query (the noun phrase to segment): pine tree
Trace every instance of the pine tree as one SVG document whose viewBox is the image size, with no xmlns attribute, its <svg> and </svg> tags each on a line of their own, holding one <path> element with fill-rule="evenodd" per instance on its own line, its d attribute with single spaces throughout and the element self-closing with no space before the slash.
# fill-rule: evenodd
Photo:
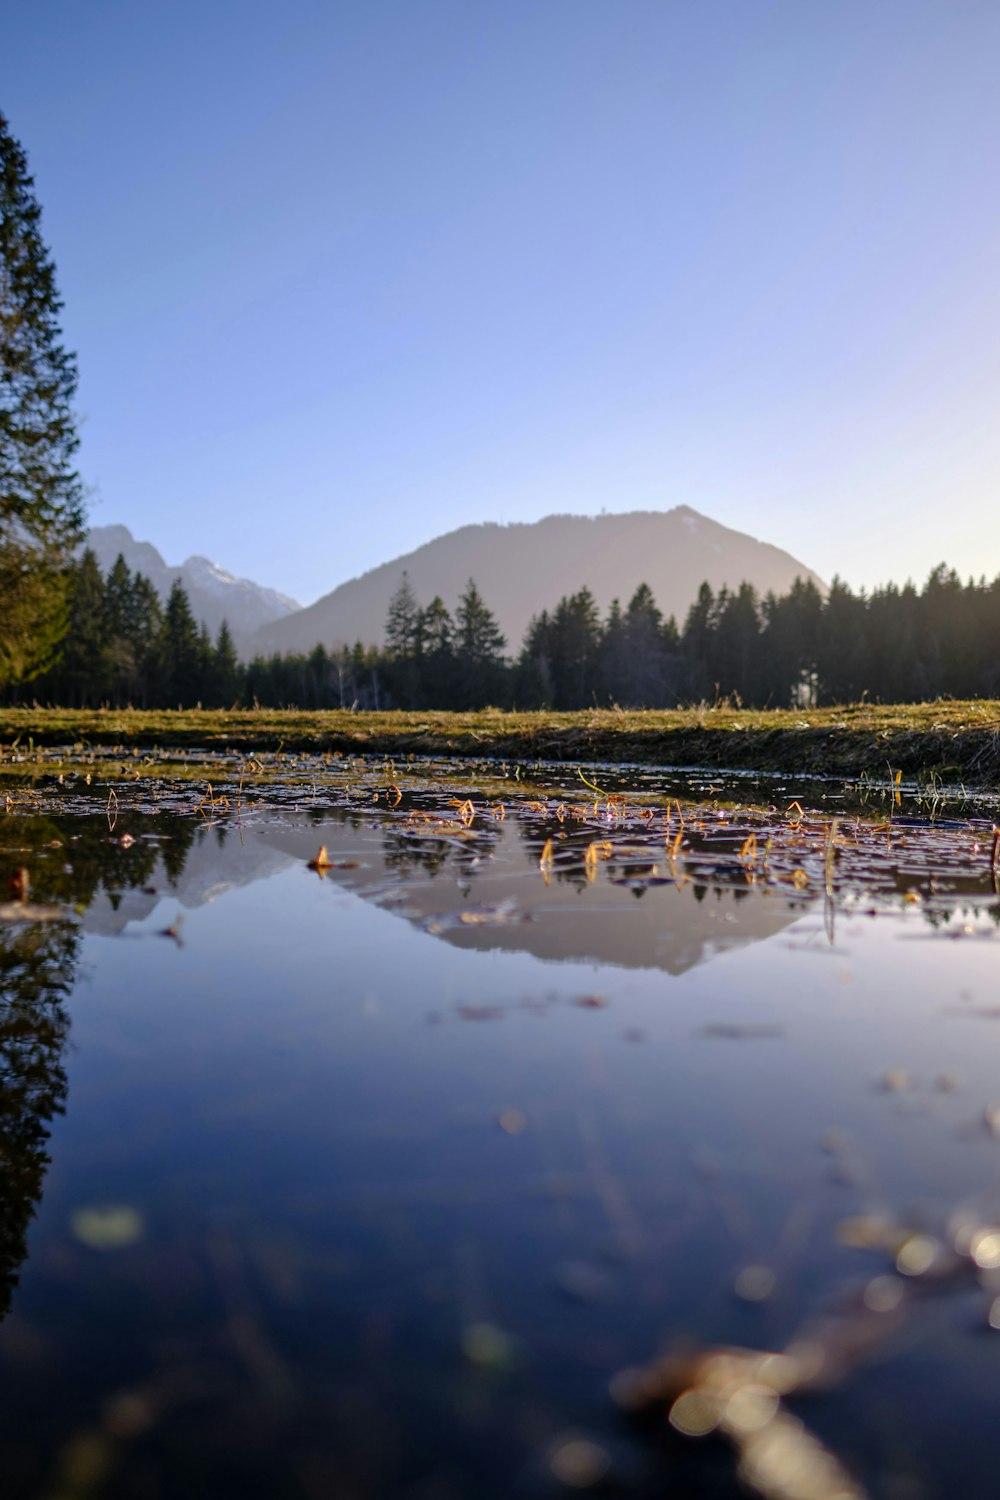
<svg viewBox="0 0 1000 1500">
<path fill-rule="evenodd" d="M 123 555 L 119 554 L 106 580 L 104 595 L 104 631 L 108 665 L 110 696 L 117 707 L 133 702 L 138 689 L 138 667 L 133 636 L 135 632 L 135 596 L 132 576 Z"/>
<path fill-rule="evenodd" d="M 425 706 L 443 708 L 448 706 L 453 689 L 454 665 L 454 627 L 451 616 L 440 595 L 436 595 L 429 605 L 423 610 L 420 625 L 420 638 L 422 645 L 422 686 Z"/>
<path fill-rule="evenodd" d="M 582 707 L 593 701 L 598 687 L 598 660 L 600 644 L 600 625 L 597 605 L 589 589 L 585 586 L 578 593 L 560 600 L 552 620 L 550 654 L 553 706 L 558 709 L 573 709 Z"/>
<path fill-rule="evenodd" d="M 322 643 L 317 643 L 307 658 L 306 677 L 306 702 L 304 706 L 313 709 L 323 709 L 333 706 L 335 700 L 333 687 L 334 669 L 328 652 Z"/>
<path fill-rule="evenodd" d="M 397 658 L 407 658 L 413 653 L 420 610 L 417 600 L 409 580 L 408 572 L 404 570 L 399 586 L 390 599 L 385 628 L 385 642 L 387 650 Z"/>
<path fill-rule="evenodd" d="M 650 708 L 662 706 L 669 695 L 666 654 L 663 632 L 663 618 L 648 584 L 640 583 L 629 602 L 624 619 L 626 646 L 626 670 L 621 686 L 621 701 L 628 706 Z"/>
<path fill-rule="evenodd" d="M 421 662 L 423 642 L 423 613 L 410 583 L 408 573 L 404 570 L 400 584 L 390 600 L 385 627 L 385 642 L 389 660 L 388 686 L 393 697 L 405 707 L 416 707 L 421 696 Z"/>
<path fill-rule="evenodd" d="M 805 706 L 814 696 L 817 685 L 817 667 L 819 655 L 820 622 L 823 610 L 823 598 L 813 581 L 797 577 L 788 593 L 776 599 L 771 593 L 765 598 L 763 606 L 765 626 L 761 639 L 761 651 L 763 700 L 775 706 Z"/>
<path fill-rule="evenodd" d="M 721 595 L 715 635 L 715 662 L 719 692 L 724 696 L 734 696 L 742 703 L 750 704 L 758 701 L 759 640 L 761 629 L 759 606 L 754 586 L 745 580 L 734 594 L 725 591 L 725 600 Z"/>
<path fill-rule="evenodd" d="M 65 650 L 51 679 L 53 693 L 57 700 L 67 705 L 97 707 L 106 699 L 110 681 L 110 662 L 104 626 L 105 586 L 96 555 L 88 547 L 72 570 L 68 599 L 70 631 Z"/>
<path fill-rule="evenodd" d="M 199 701 L 203 682 L 203 652 L 198 627 L 193 616 L 187 594 L 179 580 L 175 580 L 169 596 L 158 641 L 161 674 L 160 693 L 163 706 L 171 708 L 193 706 Z"/>
<path fill-rule="evenodd" d="M 214 672 L 216 659 L 214 645 L 206 622 L 201 621 L 198 627 L 198 678 L 196 702 L 201 706 L 220 707 L 222 702 L 216 702 L 217 686 Z"/>
<path fill-rule="evenodd" d="M 623 684 L 627 668 L 628 644 L 624 618 L 619 599 L 615 597 L 611 603 L 601 636 L 598 700 L 604 704 L 617 703 L 623 692 Z"/>
<path fill-rule="evenodd" d="M 72 407 L 77 381 L 75 358 L 62 347 L 54 266 L 40 233 L 40 213 L 24 153 L 0 114 L 0 682 L 27 680 L 51 664 L 68 623 L 71 558 L 83 530 L 82 486 L 72 460 L 78 444 Z"/>
<path fill-rule="evenodd" d="M 137 687 L 134 702 L 135 706 L 146 707 L 159 702 L 162 680 L 158 646 L 163 620 L 163 612 L 159 597 L 151 581 L 138 571 L 133 577 L 130 637 L 137 665 Z"/>
<path fill-rule="evenodd" d="M 818 667 L 822 699 L 824 703 L 846 704 L 858 701 L 869 682 L 871 664 L 866 645 L 867 610 L 864 596 L 855 596 L 844 581 L 835 576 L 824 604 L 818 636 Z"/>
<path fill-rule="evenodd" d="M 543 610 L 540 615 L 532 616 L 527 627 L 517 666 L 515 690 L 517 707 L 533 709 L 552 707 L 554 695 L 552 666 L 553 644 L 553 622 L 547 610 Z"/>
<path fill-rule="evenodd" d="M 713 695 L 713 684 L 711 678 L 711 662 L 716 612 L 714 594 L 707 581 L 702 581 L 696 599 L 689 609 L 681 639 L 682 675 L 681 692 L 691 702 L 698 702 Z"/>
<path fill-rule="evenodd" d="M 485 604 L 474 581 L 471 577 L 456 609 L 457 684 L 462 706 L 472 708 L 498 702 L 503 686 L 503 650 L 506 642 L 493 614 Z"/>
</svg>

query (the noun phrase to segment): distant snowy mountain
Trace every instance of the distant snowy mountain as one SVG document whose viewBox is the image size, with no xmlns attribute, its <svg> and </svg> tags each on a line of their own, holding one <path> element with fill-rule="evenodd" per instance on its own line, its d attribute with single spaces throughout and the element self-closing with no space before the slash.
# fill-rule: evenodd
<svg viewBox="0 0 1000 1500">
<path fill-rule="evenodd" d="M 179 578 L 188 595 L 195 618 L 205 623 L 214 638 L 223 619 L 227 620 L 240 654 L 247 652 L 252 637 L 258 629 L 300 610 L 299 603 L 276 591 L 235 575 L 203 556 L 194 555 L 178 566 L 169 566 L 151 543 L 135 539 L 124 524 L 92 527 L 84 543 L 94 551 L 102 569 L 106 574 L 121 553 L 132 572 L 142 572 L 151 582 L 162 600 L 166 600 L 175 579 Z"/>
</svg>

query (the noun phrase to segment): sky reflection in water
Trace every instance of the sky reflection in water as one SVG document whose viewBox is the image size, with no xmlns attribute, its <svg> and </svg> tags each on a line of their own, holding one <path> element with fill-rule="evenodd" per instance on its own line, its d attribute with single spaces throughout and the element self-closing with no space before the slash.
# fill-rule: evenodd
<svg viewBox="0 0 1000 1500">
<path fill-rule="evenodd" d="M 740 818 L 725 848 L 710 837 L 726 811 L 687 812 L 689 849 L 670 865 L 666 836 L 612 817 L 605 831 L 616 852 L 588 872 L 583 853 L 595 830 L 559 823 L 553 798 L 463 841 L 455 798 L 429 795 L 389 806 L 251 807 L 242 818 L 59 819 L 28 837 L 28 819 L 8 819 L 7 852 L 29 849 L 38 894 L 59 898 L 62 865 L 115 864 L 75 919 L 3 926 L 3 1271 L 15 1288 L 0 1338 L 0 1445 L 11 1496 L 410 1496 L 739 1493 L 732 1445 L 678 1435 L 665 1420 L 674 1391 L 649 1421 L 618 1411 L 608 1391 L 615 1377 L 664 1351 L 732 1345 L 775 1351 L 827 1314 L 850 1330 L 866 1295 L 892 1303 L 884 1335 L 858 1337 L 827 1391 L 786 1403 L 872 1497 L 990 1492 L 1000 1343 L 988 1323 L 996 1269 L 953 1251 L 961 1211 L 975 1232 L 1000 1221 L 997 923 L 981 827 L 897 828 L 881 869 L 781 837 L 771 856 L 807 882 L 753 879 Z M 897 1275 L 927 1240 L 942 1260 L 919 1277 Z M 449 820 L 440 838 L 406 819 L 407 807 Z M 322 879 L 306 867 L 322 841 L 335 865 Z"/>
</svg>

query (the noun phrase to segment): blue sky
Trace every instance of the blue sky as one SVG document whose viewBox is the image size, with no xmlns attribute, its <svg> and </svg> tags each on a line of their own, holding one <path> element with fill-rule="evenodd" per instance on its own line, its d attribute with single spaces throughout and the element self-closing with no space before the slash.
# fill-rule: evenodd
<svg viewBox="0 0 1000 1500">
<path fill-rule="evenodd" d="M 175 562 L 195 551 L 308 602 L 349 577 L 464 522 L 689 504 L 859 586 L 925 574 L 942 558 L 965 574 L 1000 573 L 1000 88 L 1000 5 L 990 0 L 390 0 L 126 4 L 54 0 L 6 9 L 0 46 L 0 105 L 29 154 L 81 373 L 82 459 L 94 523 L 124 522 Z"/>
</svg>

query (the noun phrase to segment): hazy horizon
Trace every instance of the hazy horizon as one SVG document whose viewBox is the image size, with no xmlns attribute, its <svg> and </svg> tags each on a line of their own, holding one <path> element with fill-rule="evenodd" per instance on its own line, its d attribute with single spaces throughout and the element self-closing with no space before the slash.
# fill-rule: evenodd
<svg viewBox="0 0 1000 1500">
<path fill-rule="evenodd" d="M 992 492 L 1000 469 L 1000 296 L 995 277 L 1000 211 L 992 183 L 1000 138 L 1000 104 L 993 81 L 1000 10 L 979 0 L 850 0 L 835 8 L 723 1 L 611 8 L 586 0 L 490 8 L 445 0 L 344 9 L 302 0 L 281 13 L 259 2 L 139 12 L 117 0 L 86 10 L 58 1 L 6 18 L 0 104 L 28 154 L 63 297 L 66 342 L 80 357 L 81 474 L 93 488 L 90 525 L 124 524 L 174 564 L 194 552 L 308 604 L 341 583 L 462 525 L 689 506 L 859 588 L 923 578 L 943 559 L 965 578 L 1000 573 L 1000 522 Z"/>
</svg>

